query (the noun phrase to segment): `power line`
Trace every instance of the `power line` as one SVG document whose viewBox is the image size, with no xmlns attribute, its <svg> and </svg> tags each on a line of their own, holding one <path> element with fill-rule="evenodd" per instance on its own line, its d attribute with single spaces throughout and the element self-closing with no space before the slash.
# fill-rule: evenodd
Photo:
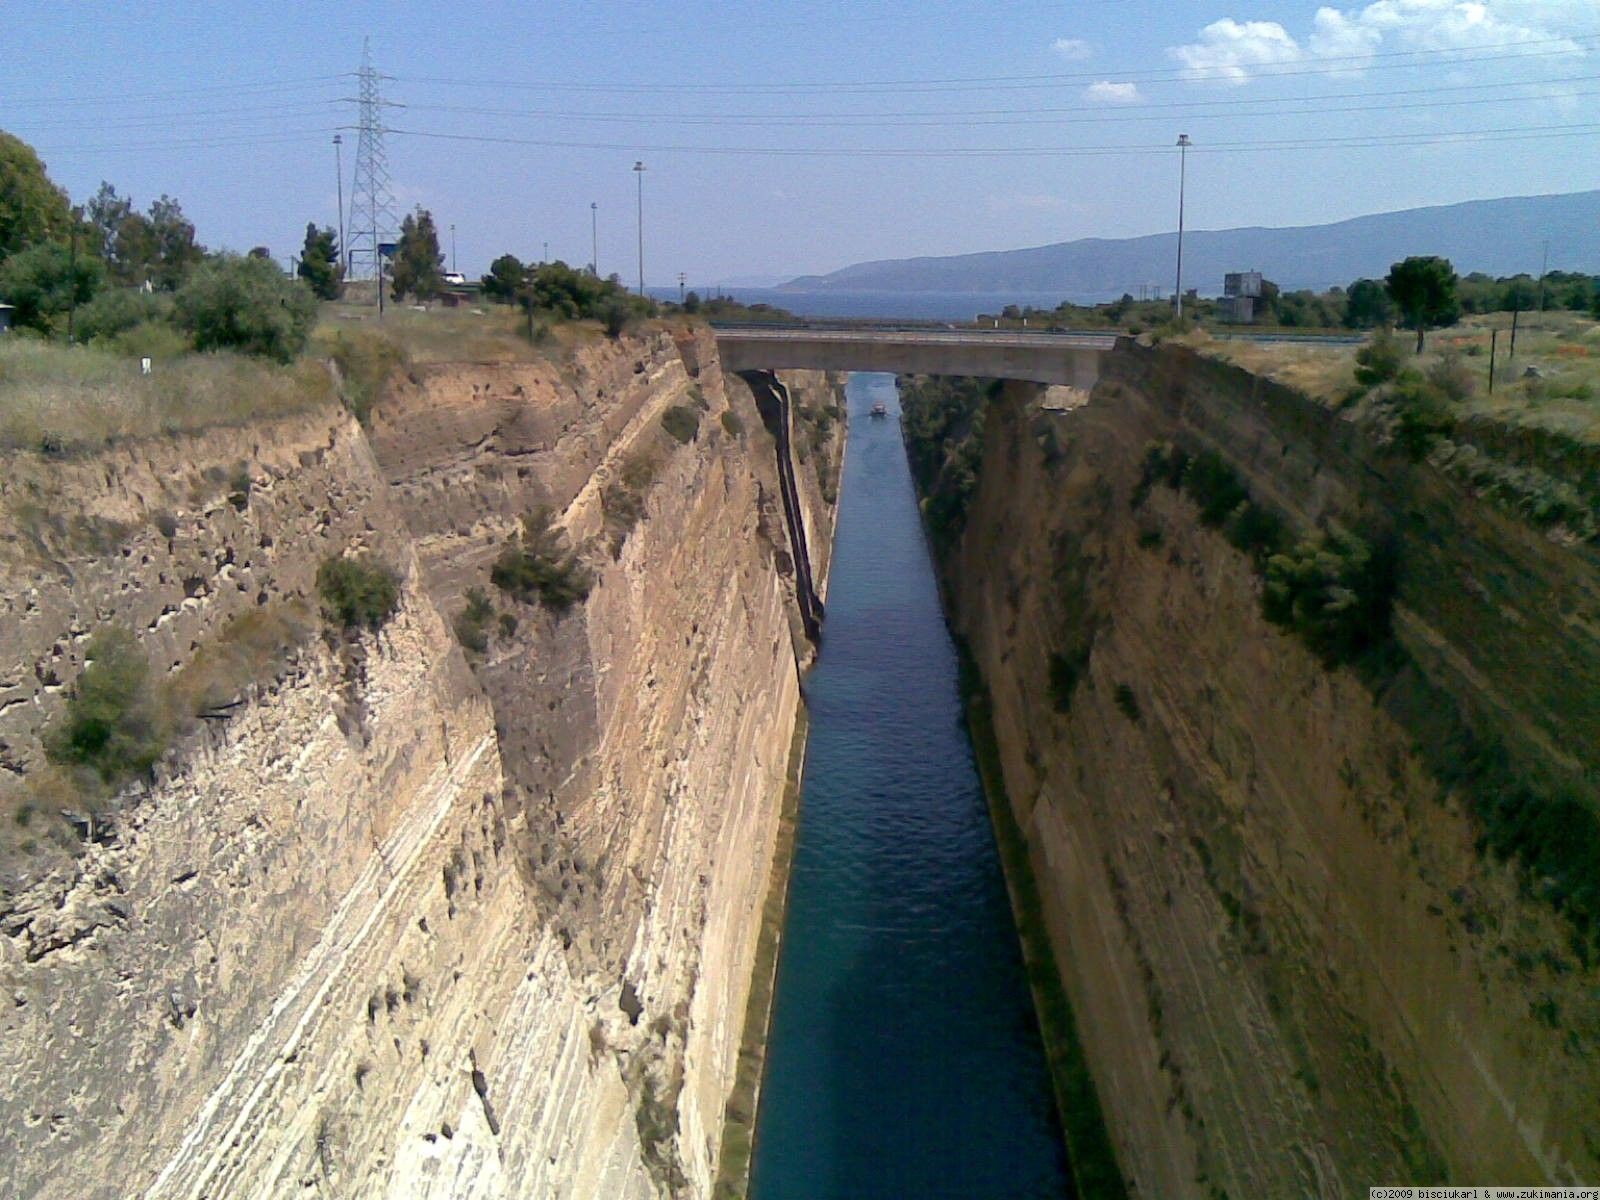
<svg viewBox="0 0 1600 1200">
<path fill-rule="evenodd" d="M 397 81 L 501 89 L 656 94 L 761 94 L 778 95 L 815 92 L 834 94 L 877 94 L 883 92 L 1037 89 L 1067 83 L 1110 79 L 1153 82 L 1228 81 L 1235 66 L 1209 68 L 1101 68 L 1085 72 L 895 80 L 864 80 L 814 83 L 712 84 L 679 82 L 655 84 L 537 82 L 460 77 L 400 75 Z M 1569 56 L 1584 43 L 1600 40 L 1600 33 L 1495 44 L 1477 47 L 1375 52 L 1363 55 L 1325 56 L 1309 67 L 1298 59 L 1281 59 L 1248 65 L 1253 79 L 1348 73 L 1359 63 L 1362 70 L 1411 69 L 1442 64 L 1456 65 Z M 1554 45 L 1558 48 L 1507 54 L 1484 54 L 1479 51 Z M 1374 61 L 1403 58 L 1416 61 Z"/>
<path fill-rule="evenodd" d="M 899 158 L 1032 157 L 1072 157 L 1137 153 L 1171 153 L 1167 143 L 1137 143 L 1092 146 L 1002 147 L 804 147 L 676 145 L 588 142 L 455 133 L 390 127 L 388 132 L 403 136 L 441 140 L 548 148 L 663 153 L 792 157 Z M 1218 142 L 1192 147 L 1203 153 L 1395 145 L 1424 145 L 1483 140 L 1535 140 L 1542 137 L 1600 135 L 1600 122 L 1561 125 L 1498 127 L 1493 129 L 1389 134 L 1365 134 L 1346 137 L 1306 138 L 1272 141 Z"/>
<path fill-rule="evenodd" d="M 37 107 L 56 105 L 69 105 L 115 104 L 121 106 L 134 101 L 235 92 L 260 92 L 265 93 L 298 90 L 307 84 L 339 81 L 351 77 L 346 74 L 311 76 L 292 80 L 216 85 L 138 93 L 109 93 L 90 96 L 60 97 L 43 97 L 24 100 L 7 99 L 8 108 Z"/>
<path fill-rule="evenodd" d="M 410 104 L 406 107 L 416 111 L 561 120 L 577 122 L 731 127 L 810 128 L 820 126 L 846 128 L 931 128 L 1085 124 L 1111 124 L 1173 120 L 1172 111 L 1129 113 L 1127 109 L 1189 109 L 1187 104 L 1117 106 L 1116 110 L 1087 106 L 1034 110 L 1033 114 L 1004 117 L 995 114 L 917 113 L 873 115 L 837 114 L 790 114 L 719 116 L 708 114 L 682 115 L 656 113 L 594 114 L 555 110 L 521 110 L 449 105 Z M 1222 120 L 1236 118 L 1319 116 L 1334 113 L 1429 109 L 1488 104 L 1512 104 L 1584 98 L 1600 94 L 1592 89 L 1516 96 L 1494 96 L 1362 105 L 1284 108 L 1275 105 L 1304 105 L 1332 97 L 1308 99 L 1290 98 L 1279 101 L 1253 100 L 1249 111 L 1183 112 L 1187 120 Z M 1358 93 L 1364 99 L 1381 99 L 1386 93 Z M 1071 113 L 1091 114 L 1082 116 L 1056 115 Z M 1019 115 L 1026 110 L 1005 110 Z"/>
</svg>

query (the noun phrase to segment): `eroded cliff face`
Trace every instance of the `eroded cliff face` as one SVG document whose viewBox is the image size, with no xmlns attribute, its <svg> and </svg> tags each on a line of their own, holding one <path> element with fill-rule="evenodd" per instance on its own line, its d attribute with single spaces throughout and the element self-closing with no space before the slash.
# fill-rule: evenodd
<svg viewBox="0 0 1600 1200">
<path fill-rule="evenodd" d="M 25 806 L 28 825 L 8 834 L 0 903 L 2 1192 L 20 1196 L 692 1196 L 709 1194 L 734 1065 L 805 659 L 767 437 L 741 384 L 723 381 L 709 337 L 661 334 L 589 345 L 559 364 L 433 366 L 394 382 L 365 431 L 341 412 L 125 446 L 79 460 L 15 457 L 0 465 L 8 537 L 0 546 L 0 758 L 8 822 Z M 153 774 L 95 814 L 41 812 L 28 787 L 46 770 L 40 735 L 59 720 L 93 630 L 113 622 L 132 630 L 160 676 L 181 682 L 269 615 L 281 633 L 274 658 L 192 720 Z M 593 577 L 586 597 L 564 611 L 514 599 L 489 582 L 492 565 L 525 512 L 542 506 Z M 336 633 L 317 619 L 316 570 L 326 557 L 367 554 L 395 565 L 403 578 L 399 610 L 378 633 Z M 480 587 L 495 610 L 482 650 L 464 653 L 452 631 L 470 590 Z M 671 407 L 694 413 L 695 429 L 680 441 L 662 423 Z M 814 511 L 821 543 L 831 537 L 831 506 Z M 829 380 L 793 381 L 831 404 Z"/>
<path fill-rule="evenodd" d="M 1600 993 L 1592 950 L 1543 894 L 1547 884 L 1481 852 L 1482 818 L 1440 761 L 1471 747 L 1440 740 L 1453 729 L 1487 730 L 1520 779 L 1546 769 L 1593 781 L 1600 571 L 1592 550 L 1527 528 L 1304 397 L 1181 349 L 1119 345 L 1090 403 L 1013 386 L 987 411 L 979 480 L 962 533 L 943 565 L 953 618 L 986 682 L 1008 790 L 1028 846 L 1057 957 L 1129 1190 L 1143 1196 L 1348 1195 L 1383 1181 L 1580 1181 L 1600 1174 L 1600 1147 L 1591 1115 L 1600 1103 Z M 1216 454 L 1259 501 L 1303 532 L 1332 523 L 1387 530 L 1398 567 L 1389 673 L 1329 664 L 1298 636 L 1263 616 L 1260 567 L 1218 528 L 1207 527 L 1191 494 L 1151 479 L 1146 456 L 1152 442 Z"/>
</svg>

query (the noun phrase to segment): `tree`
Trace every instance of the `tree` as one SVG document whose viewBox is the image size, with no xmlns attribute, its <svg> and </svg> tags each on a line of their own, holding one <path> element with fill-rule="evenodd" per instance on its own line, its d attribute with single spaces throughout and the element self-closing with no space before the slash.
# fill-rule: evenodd
<svg viewBox="0 0 1600 1200">
<path fill-rule="evenodd" d="M 298 270 L 299 277 L 305 281 L 317 297 L 324 300 L 336 300 L 341 290 L 343 274 L 336 232 L 330 227 L 319 228 L 313 223 L 308 223 Z"/>
<path fill-rule="evenodd" d="M 31 146 L 12 135 L 0 131 L 0 261 L 41 242 L 64 240 L 69 234 L 73 221 L 67 194 L 49 179 L 44 166 Z"/>
<path fill-rule="evenodd" d="M 104 275 L 103 264 L 87 253 L 74 254 L 70 248 L 53 242 L 40 242 L 8 257 L 0 265 L 0 301 L 13 305 L 17 324 L 49 332 L 55 319 L 77 304 L 87 303 L 103 283 Z"/>
<path fill-rule="evenodd" d="M 193 267 L 204 258 L 205 252 L 195 239 L 195 226 L 186 219 L 177 200 L 164 194 L 150 205 L 148 216 L 153 254 L 151 263 L 153 284 L 164 290 L 175 290 Z"/>
<path fill-rule="evenodd" d="M 1362 278 L 1354 281 L 1347 292 L 1344 323 L 1347 327 L 1359 329 L 1378 327 L 1390 324 L 1393 318 L 1393 307 L 1385 284 L 1377 280 Z"/>
<path fill-rule="evenodd" d="M 223 253 L 197 266 L 175 296 L 174 309 L 176 324 L 192 333 L 197 350 L 232 349 L 288 362 L 303 349 L 316 316 L 316 299 L 304 284 L 283 274 L 271 261 Z"/>
<path fill-rule="evenodd" d="M 409 294 L 424 301 L 439 295 L 443 290 L 442 267 L 443 259 L 433 218 L 428 210 L 419 208 L 412 214 L 408 214 L 402 221 L 399 240 L 392 268 L 392 298 L 399 301 Z"/>
<path fill-rule="evenodd" d="M 115 270 L 117 265 L 118 238 L 124 222 L 134 215 L 131 199 L 120 197 L 110 182 L 102 181 L 99 190 L 86 206 L 87 219 L 94 232 L 97 254 Z"/>
<path fill-rule="evenodd" d="M 1404 325 L 1417 331 L 1416 353 L 1422 353 L 1426 329 L 1451 324 L 1460 316 L 1457 295 L 1457 277 L 1450 260 L 1437 256 L 1413 256 L 1393 265 L 1385 281 L 1390 297 L 1402 315 Z"/>
<path fill-rule="evenodd" d="M 174 291 L 193 267 L 203 259 L 206 250 L 195 241 L 195 227 L 185 218 L 178 200 L 165 195 L 151 204 L 147 215 L 134 210 L 131 199 L 118 196 L 112 185 L 104 182 L 87 206 L 88 219 L 97 239 L 99 253 L 105 260 L 115 281 L 127 285 L 138 285 L 148 282 L 161 290 Z"/>
<path fill-rule="evenodd" d="M 485 297 L 500 303 L 513 303 L 525 283 L 528 269 L 514 254 L 506 253 L 493 260 L 488 273 L 481 277 L 482 291 Z"/>
</svg>

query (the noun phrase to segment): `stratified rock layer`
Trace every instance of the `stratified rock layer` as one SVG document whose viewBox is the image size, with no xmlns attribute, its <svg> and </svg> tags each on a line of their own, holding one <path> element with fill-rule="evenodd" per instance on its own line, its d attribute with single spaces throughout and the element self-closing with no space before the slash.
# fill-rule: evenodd
<svg viewBox="0 0 1600 1200">
<path fill-rule="evenodd" d="M 243 612 L 316 609 L 316 567 L 327 556 L 372 552 L 401 570 L 401 609 L 378 634 L 312 636 L 196 729 L 74 849 L 8 837 L 0 905 L 0 1193 L 44 1197 L 641 1197 L 708 1194 L 733 1070 L 799 696 L 793 569 L 776 509 L 771 445 L 741 384 L 724 385 L 710 339 L 661 335 L 581 347 L 569 363 L 421 368 L 393 385 L 365 431 L 340 412 L 128 445 L 66 463 L 15 455 L 0 466 L 10 537 L 0 544 L 0 720 L 10 811 L 43 761 L 39 735 L 59 716 L 93 630 L 111 621 L 133 630 L 161 676 L 195 659 Z M 524 513 L 540 505 L 594 569 L 589 597 L 563 613 L 515 601 L 489 583 L 490 565 Z M 465 655 L 450 630 L 469 588 L 483 588 L 496 610 L 484 652 Z M 602 499 L 623 462 L 645 453 L 652 471 L 629 474 L 640 506 L 620 541 Z M 660 425 L 667 407 L 693 408 L 699 427 L 682 443 Z M 831 506 L 818 506 L 819 542 L 831 536 Z M 794 381 L 831 404 L 828 380 Z"/>
<path fill-rule="evenodd" d="M 1123 344 L 1105 359 L 1101 384 L 1087 406 L 1042 407 L 1036 390 L 1012 387 L 987 415 L 981 478 L 960 543 L 943 567 L 954 618 L 988 686 L 1008 791 L 1028 842 L 1059 962 L 1121 1164 L 1134 1194 L 1153 1197 L 1352 1195 L 1380 1182 L 1580 1182 L 1600 1175 L 1600 989 L 1562 917 L 1519 887 L 1517 870 L 1474 849 L 1480 826 L 1427 765 L 1401 687 L 1487 723 L 1511 753 L 1592 766 L 1600 575 L 1593 553 L 1521 525 L 1307 399 L 1188 352 Z M 1141 483 L 1141 463 L 1152 441 L 1217 452 L 1256 497 L 1304 531 L 1329 521 L 1388 523 L 1401 559 L 1395 635 L 1411 666 L 1387 694 L 1349 667 L 1327 667 L 1295 636 L 1262 617 L 1260 574 L 1178 489 Z"/>
</svg>

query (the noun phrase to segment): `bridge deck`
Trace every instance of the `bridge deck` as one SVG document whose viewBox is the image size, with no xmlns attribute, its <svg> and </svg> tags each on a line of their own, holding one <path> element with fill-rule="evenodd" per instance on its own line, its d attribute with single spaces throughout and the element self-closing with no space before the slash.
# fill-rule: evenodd
<svg viewBox="0 0 1600 1200">
<path fill-rule="evenodd" d="M 1115 334 L 1069 333 L 1022 333 L 1014 331 L 830 328 L 811 326 L 715 326 L 715 332 L 724 366 L 731 370 L 775 369 L 822 369 L 989 377 L 1068 385 L 1088 389 L 1098 376 L 1098 355 L 1115 345 Z"/>
</svg>

